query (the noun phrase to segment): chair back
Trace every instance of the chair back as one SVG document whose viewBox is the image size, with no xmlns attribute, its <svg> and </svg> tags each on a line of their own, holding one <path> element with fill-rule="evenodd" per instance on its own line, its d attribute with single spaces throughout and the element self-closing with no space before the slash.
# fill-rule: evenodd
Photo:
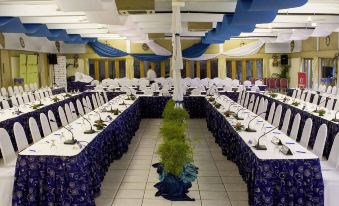
<svg viewBox="0 0 339 206">
<path fill-rule="evenodd" d="M 305 123 L 302 134 L 300 141 L 300 143 L 303 147 L 307 149 L 308 147 L 310 137 L 312 129 L 313 123 L 312 119 L 310 118 L 308 118 Z"/>
<path fill-rule="evenodd" d="M 54 113 L 50 110 L 48 112 L 48 119 L 51 129 L 52 132 L 54 132 L 58 130 L 58 127 Z"/>
<path fill-rule="evenodd" d="M 28 93 L 23 93 L 22 97 L 25 104 L 29 103 L 30 101 L 29 102 L 29 98 L 27 94 Z"/>
<path fill-rule="evenodd" d="M 64 106 L 66 115 L 68 122 L 69 123 L 73 122 L 73 119 L 72 112 L 71 112 L 69 104 L 66 103 Z"/>
<path fill-rule="evenodd" d="M 62 126 L 67 126 L 68 124 L 68 123 L 64 109 L 60 106 L 59 105 L 58 110 L 59 115 L 61 122 Z"/>
<path fill-rule="evenodd" d="M 98 108 L 98 104 L 96 98 L 94 94 L 92 94 L 92 101 L 94 108 L 94 109 Z"/>
<path fill-rule="evenodd" d="M 252 112 L 257 113 L 259 103 L 260 99 L 258 96 L 255 101 L 255 102 Z"/>
<path fill-rule="evenodd" d="M 311 92 L 310 91 L 308 92 L 307 93 L 305 101 L 307 102 L 310 102 L 311 96 Z"/>
<path fill-rule="evenodd" d="M 18 152 L 20 152 L 25 149 L 29 146 L 28 142 L 24 129 L 20 123 L 15 121 L 13 129 L 14 130 L 14 134 L 18 150 Z"/>
<path fill-rule="evenodd" d="M 7 100 L 2 100 L 1 103 L 2 101 L 2 105 L 3 109 L 7 109 L 11 107 L 10 106 Z"/>
<path fill-rule="evenodd" d="M 273 121 L 273 126 L 278 127 L 280 124 L 281 117 L 282 111 L 282 105 L 278 105 L 277 109 L 276 109 Z"/>
<path fill-rule="evenodd" d="M 247 108 L 252 111 L 254 106 L 255 96 L 253 93 L 252 95 L 249 102 L 248 103 Z"/>
<path fill-rule="evenodd" d="M 10 137 L 8 133 L 4 128 L 0 128 L 0 148 L 3 160 L 5 165 L 8 166 L 15 166 L 15 160 L 17 157 L 17 156 L 12 143 Z"/>
<path fill-rule="evenodd" d="M 315 94 L 313 99 L 312 104 L 314 104 L 318 105 L 319 95 L 317 94 Z"/>
<path fill-rule="evenodd" d="M 291 114 L 291 109 L 288 109 L 285 114 L 283 124 L 281 130 L 283 132 L 286 134 L 287 134 L 289 126 Z"/>
<path fill-rule="evenodd" d="M 50 122 L 47 118 L 45 114 L 44 113 L 40 113 L 40 123 L 42 128 L 43 134 L 44 138 L 45 137 L 51 134 L 52 133 L 49 122 Z"/>
<path fill-rule="evenodd" d="M 21 95 L 17 95 L 18 105 L 23 105 L 24 103 L 24 101 Z"/>
<path fill-rule="evenodd" d="M 329 164 L 333 166 L 334 167 L 336 167 L 338 163 L 339 159 L 339 133 L 337 133 L 334 140 L 330 153 L 328 160 Z"/>
<path fill-rule="evenodd" d="M 323 155 L 323 152 L 327 136 L 327 126 L 326 124 L 322 124 L 318 130 L 318 131 L 313 148 L 312 152 L 316 155 L 321 159 Z"/>
<path fill-rule="evenodd" d="M 85 115 L 84 109 L 79 99 L 76 100 L 77 109 L 79 113 L 81 116 Z"/>
<path fill-rule="evenodd" d="M 88 95 L 86 98 L 87 103 L 87 107 L 91 110 L 93 110 L 92 104 Z"/>
<path fill-rule="evenodd" d="M 13 96 L 10 98 L 13 106 L 18 106 L 19 104 L 17 98 L 14 96 Z"/>
<path fill-rule="evenodd" d="M 326 108 L 330 110 L 333 110 L 334 100 L 334 98 L 329 98 L 326 105 Z"/>
<path fill-rule="evenodd" d="M 274 101 L 271 105 L 270 112 L 269 113 L 268 120 L 266 120 L 270 123 L 273 123 L 273 119 L 275 110 L 275 103 Z"/>
<path fill-rule="evenodd" d="M 300 123 L 301 117 L 302 116 L 298 113 L 299 114 L 295 115 L 293 122 L 291 131 L 289 136 L 293 139 L 296 140 L 298 135 Z"/>
<path fill-rule="evenodd" d="M 33 118 L 35 117 L 30 117 L 29 120 L 29 126 L 32 138 L 34 143 L 35 143 L 41 140 L 41 136 L 38 125 L 35 119 Z"/>
<path fill-rule="evenodd" d="M 69 105 L 70 109 L 73 119 L 73 121 L 77 120 L 78 118 L 76 110 L 74 105 L 73 102 L 70 102 Z"/>
</svg>

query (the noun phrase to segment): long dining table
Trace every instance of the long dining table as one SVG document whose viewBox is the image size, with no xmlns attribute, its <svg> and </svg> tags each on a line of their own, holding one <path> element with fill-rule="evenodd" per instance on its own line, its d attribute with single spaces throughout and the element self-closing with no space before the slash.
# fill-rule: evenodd
<svg viewBox="0 0 339 206">
<path fill-rule="evenodd" d="M 235 104 L 230 108 L 235 112 L 239 111 L 239 116 L 245 120 L 237 120 L 232 116 L 226 117 L 224 112 L 230 109 L 229 105 L 234 101 L 226 98 L 218 98 L 216 101 L 222 105 L 217 109 L 213 103 L 206 104 L 206 119 L 209 130 L 213 133 L 216 142 L 222 149 L 223 154 L 238 166 L 240 174 L 247 185 L 250 205 L 263 205 L 267 206 L 286 205 L 324 205 L 324 187 L 321 170 L 320 161 L 318 157 L 303 147 L 298 143 L 263 119 L 240 105 Z M 243 128 L 237 131 L 235 127 L 236 123 L 242 125 L 246 128 L 250 124 L 251 129 L 256 129 L 256 132 L 246 132 Z M 254 148 L 256 144 L 265 145 L 268 150 L 258 150 Z M 272 143 L 273 140 L 279 140 L 274 143 L 280 142 L 282 146 Z M 292 153 L 284 152 L 281 151 L 289 151 Z"/>
<path fill-rule="evenodd" d="M 277 97 L 273 98 L 267 93 L 250 93 L 251 95 L 255 95 L 255 101 L 257 97 L 263 98 L 268 100 L 268 107 L 267 111 L 269 111 L 274 101 L 275 106 L 282 105 L 282 114 L 280 124 L 280 129 L 282 126 L 284 117 L 287 110 L 289 109 L 291 110 L 290 125 L 293 123 L 295 116 L 299 113 L 301 116 L 301 118 L 297 140 L 300 140 L 305 122 L 309 118 L 311 118 L 313 122 L 310 140 L 309 141 L 309 147 L 313 148 L 316 136 L 319 128 L 322 124 L 326 124 L 328 128 L 327 136 L 323 156 L 328 158 L 336 135 L 339 131 L 339 124 L 331 120 L 335 117 L 336 111 L 330 110 L 308 102 L 298 99 L 290 98 L 292 97 L 285 95 L 279 93 Z M 317 109 L 322 109 L 326 112 L 324 116 L 319 116 L 319 113 L 312 112 Z M 295 101 L 300 103 L 298 107 L 291 104 Z M 288 134 L 291 133 L 289 129 Z"/>
</svg>

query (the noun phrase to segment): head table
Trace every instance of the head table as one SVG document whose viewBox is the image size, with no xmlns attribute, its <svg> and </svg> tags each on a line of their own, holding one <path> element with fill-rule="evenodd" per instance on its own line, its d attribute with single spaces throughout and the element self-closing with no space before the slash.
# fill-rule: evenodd
<svg viewBox="0 0 339 206">
<path fill-rule="evenodd" d="M 117 116 L 101 111 L 101 116 L 104 121 L 109 114 L 113 117 L 112 121 L 106 122 L 107 126 L 103 130 L 91 135 L 84 135 L 83 131 L 90 126 L 83 119 L 79 119 L 69 125 L 80 145 L 73 146 L 63 145 L 63 141 L 71 137 L 70 133 L 63 129 L 57 131 L 20 153 L 16 164 L 15 181 L 13 195 L 13 205 L 95 205 L 94 197 L 100 192 L 100 185 L 110 164 L 115 160 L 120 158 L 128 149 L 128 145 L 138 127 L 142 118 L 160 118 L 163 110 L 170 97 L 138 96 L 135 101 L 125 100 L 127 106 L 116 105 L 126 97 L 121 95 L 95 111 L 99 111 L 109 103 L 114 108 L 118 108 L 123 112 Z M 254 151 L 245 139 L 243 134 L 237 133 L 232 126 L 232 121 L 224 117 L 221 111 L 217 109 L 203 96 L 184 97 L 184 106 L 193 117 L 201 118 L 206 117 L 208 127 L 215 137 L 216 141 L 222 149 L 224 155 L 238 165 L 240 173 L 248 185 L 249 199 L 250 205 L 323 205 L 323 184 L 320 167 L 319 159 L 305 150 L 306 154 L 296 154 L 292 156 L 284 156 L 274 149 L 261 153 Z M 92 121 L 98 118 L 96 112 L 91 112 L 86 115 Z M 296 142 L 293 149 L 303 150 Z M 280 136 L 285 141 L 289 141 L 288 137 Z"/>
</svg>

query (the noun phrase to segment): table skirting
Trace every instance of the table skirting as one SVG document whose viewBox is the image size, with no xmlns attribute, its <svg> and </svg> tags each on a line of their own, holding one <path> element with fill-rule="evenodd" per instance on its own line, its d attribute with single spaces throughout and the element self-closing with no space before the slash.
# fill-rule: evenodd
<svg viewBox="0 0 339 206">
<path fill-rule="evenodd" d="M 247 184 L 249 197 L 249 204 L 261 206 L 294 205 L 323 205 L 323 198 L 324 188 L 319 160 L 314 159 L 306 160 L 268 160 L 260 159 L 252 152 L 251 148 L 238 134 L 230 123 L 210 104 L 206 104 L 206 116 L 208 128 L 213 133 L 216 142 L 222 149 L 223 154 L 230 160 L 237 164 L 240 173 L 242 177 Z"/>
<path fill-rule="evenodd" d="M 270 107 L 274 101 L 275 103 L 276 108 L 280 103 L 282 106 L 282 114 L 280 122 L 280 129 L 282 126 L 286 111 L 291 108 L 291 112 L 290 125 L 292 125 L 295 117 L 298 112 L 301 116 L 301 119 L 299 129 L 298 136 L 297 140 L 299 141 L 301 137 L 304 126 L 307 119 L 310 118 L 312 119 L 313 123 L 309 144 L 310 147 L 313 148 L 318 130 L 322 124 L 326 124 L 328 128 L 327 138 L 326 141 L 323 155 L 324 155 L 327 159 L 329 155 L 336 135 L 339 131 L 339 125 L 335 123 L 305 111 L 283 102 L 264 95 L 259 93 L 252 93 L 256 96 L 255 98 L 259 97 L 261 98 L 263 97 L 268 100 L 268 104 L 267 111 L 270 111 Z M 290 134 L 290 128 L 287 133 Z M 268 116 L 268 112 L 267 114 L 266 118 Z"/>
</svg>

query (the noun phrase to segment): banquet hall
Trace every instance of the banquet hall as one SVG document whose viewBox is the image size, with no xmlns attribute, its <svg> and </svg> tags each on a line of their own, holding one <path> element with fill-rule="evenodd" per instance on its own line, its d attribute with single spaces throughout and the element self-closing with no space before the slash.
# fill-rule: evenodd
<svg viewBox="0 0 339 206">
<path fill-rule="evenodd" d="M 339 198 L 339 52 L 339 0 L 99 0 L 0 0 L 0 206 L 259 206 L 338 206 Z"/>
</svg>

